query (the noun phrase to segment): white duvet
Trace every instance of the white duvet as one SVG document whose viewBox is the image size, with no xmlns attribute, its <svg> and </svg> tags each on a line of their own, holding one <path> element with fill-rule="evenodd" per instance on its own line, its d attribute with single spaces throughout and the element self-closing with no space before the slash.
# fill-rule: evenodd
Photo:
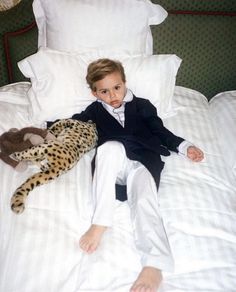
<svg viewBox="0 0 236 292">
<path fill-rule="evenodd" d="M 30 166 L 25 173 L 18 173 L 0 161 L 0 292 L 89 292 L 102 291 L 127 292 L 141 269 L 139 254 L 135 247 L 127 203 L 117 201 L 114 226 L 106 232 L 97 251 L 90 255 L 83 253 L 78 246 L 78 241 L 81 235 L 89 226 L 91 213 L 91 182 L 90 163 L 94 153 L 91 151 L 70 171 L 49 184 L 38 187 L 30 193 L 24 214 L 16 215 L 10 210 L 10 198 L 17 186 L 37 170 L 36 166 Z M 194 163 L 176 154 L 166 158 L 159 191 L 159 200 L 164 223 L 175 261 L 175 273 L 165 275 L 160 292 L 217 292 L 236 292 L 236 181 L 231 169 L 225 162 L 217 135 L 217 129 L 213 124 L 206 98 L 196 91 L 176 86 L 174 100 L 175 115 L 164 120 L 164 124 L 177 134 L 192 142 L 204 150 L 206 159 L 200 163 Z M 14 85 L 0 93 L 0 133 L 12 127 L 21 127 L 31 124 L 28 112 L 27 100 L 24 96 L 29 84 L 23 83 Z"/>
<path fill-rule="evenodd" d="M 232 169 L 236 176 L 236 150 L 235 146 L 236 142 L 236 90 L 234 91 L 223 92 L 216 95 L 210 102 L 210 109 L 212 118 L 214 123 L 217 127 L 217 133 L 220 139 L 220 145 L 224 153 L 224 157 L 226 162 Z"/>
</svg>

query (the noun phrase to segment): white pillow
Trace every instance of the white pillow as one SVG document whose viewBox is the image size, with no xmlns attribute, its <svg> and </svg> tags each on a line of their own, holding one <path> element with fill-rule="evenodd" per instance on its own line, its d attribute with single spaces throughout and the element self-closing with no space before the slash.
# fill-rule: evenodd
<svg viewBox="0 0 236 292">
<path fill-rule="evenodd" d="M 158 115 L 162 118 L 166 117 L 173 114 L 172 107 L 172 100 L 174 92 L 176 77 L 179 67 L 181 63 L 181 59 L 175 55 L 167 55 L 154 55 L 143 57 L 139 57 L 129 58 L 121 60 L 124 66 L 127 79 L 127 87 L 130 88 L 137 97 L 142 97 L 150 100 L 157 109 Z"/>
<path fill-rule="evenodd" d="M 150 25 L 159 24 L 167 17 L 167 12 L 160 5 L 154 4 L 148 0 L 59 0 L 34 0 L 33 5 L 33 9 L 39 32 L 38 47 L 43 46 L 58 50 L 67 51 L 87 52 L 99 49 L 109 49 L 113 51 L 126 50 L 133 53 L 145 53 L 152 54 L 152 38 Z"/>
<path fill-rule="evenodd" d="M 115 59 L 121 61 L 124 67 L 126 76 L 127 86 L 137 97 L 147 98 L 156 106 L 159 116 L 163 118 L 172 114 L 172 101 L 177 73 L 182 60 L 177 56 L 173 54 L 159 55 L 133 55 L 121 53 L 120 54 L 108 51 L 98 51 L 95 52 L 76 55 L 80 60 L 80 64 L 87 64 L 97 59 L 106 57 L 111 59 Z M 86 71 L 82 74 L 86 77 Z"/>
<path fill-rule="evenodd" d="M 30 125 L 29 112 L 29 104 L 27 96 L 27 92 L 31 86 L 29 82 L 21 82 L 12 84 L 0 87 L 0 136 L 4 132 L 9 130 L 11 128 L 19 128 Z"/>
<path fill-rule="evenodd" d="M 101 57 L 108 57 L 121 61 L 124 67 L 127 81 L 127 85 L 133 92 L 137 96 L 149 99 L 157 108 L 159 115 L 162 117 L 171 111 L 171 104 L 175 83 L 176 76 L 181 60 L 175 55 L 160 55 L 142 56 L 116 55 L 107 53 L 79 54 L 62 52 L 43 48 L 41 48 L 37 53 L 26 58 L 18 63 L 20 69 L 25 76 L 31 79 L 32 86 L 28 93 L 32 110 L 32 117 L 36 123 L 43 121 L 69 117 L 76 112 L 80 112 L 88 106 L 95 99 L 87 85 L 86 80 L 87 67 L 90 62 Z"/>
<path fill-rule="evenodd" d="M 18 65 L 23 74 L 31 79 L 32 87 L 28 92 L 28 96 L 31 104 L 31 116 L 37 124 L 46 120 L 53 120 L 59 118 L 66 118 L 71 116 L 75 112 L 79 112 L 87 107 L 88 104 L 95 100 L 88 87 L 85 79 L 87 67 L 87 63 L 84 63 L 74 54 L 41 48 L 38 52 L 24 59 L 18 63 Z"/>
<path fill-rule="evenodd" d="M 16 82 L 18 83 L 13 83 L 0 87 L 0 101 L 10 102 L 18 104 L 28 104 L 27 92 L 31 86 L 31 83 L 29 82 Z"/>
</svg>

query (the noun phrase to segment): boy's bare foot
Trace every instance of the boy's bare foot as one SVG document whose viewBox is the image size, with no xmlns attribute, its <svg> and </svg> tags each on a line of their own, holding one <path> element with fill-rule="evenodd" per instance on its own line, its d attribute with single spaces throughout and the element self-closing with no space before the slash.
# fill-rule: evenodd
<svg viewBox="0 0 236 292">
<path fill-rule="evenodd" d="M 101 239 L 104 232 L 107 228 L 106 226 L 97 225 L 93 224 L 84 235 L 80 238 L 79 245 L 81 249 L 89 253 L 90 253 L 94 252 L 97 248 L 99 244 Z"/>
<path fill-rule="evenodd" d="M 162 280 L 162 275 L 161 270 L 157 269 L 153 267 L 144 267 L 140 273 L 137 279 L 134 283 L 130 290 L 130 292 L 156 292 L 158 289 Z"/>
</svg>

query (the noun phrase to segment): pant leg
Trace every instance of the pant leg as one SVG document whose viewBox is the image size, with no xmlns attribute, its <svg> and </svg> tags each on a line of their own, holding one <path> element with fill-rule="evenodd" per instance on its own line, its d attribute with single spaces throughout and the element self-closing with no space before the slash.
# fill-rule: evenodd
<svg viewBox="0 0 236 292">
<path fill-rule="evenodd" d="M 127 178 L 127 188 L 128 200 L 131 211 L 131 216 L 134 228 L 136 246 L 141 253 L 143 266 L 152 266 L 164 271 L 173 271 L 174 267 L 173 259 L 161 216 L 160 214 L 157 197 L 157 189 L 153 178 L 149 171 L 140 163 L 136 162 L 132 162 L 136 164 L 131 169 Z"/>
<path fill-rule="evenodd" d="M 92 221 L 93 224 L 101 225 L 106 226 L 111 226 L 113 222 L 113 217 L 115 210 L 116 194 L 115 185 L 118 177 L 124 176 L 125 167 L 127 159 L 125 149 L 123 145 L 119 142 L 115 141 L 109 141 L 98 147 L 96 156 L 95 165 L 95 169 L 93 179 L 93 191 L 94 213 Z"/>
</svg>

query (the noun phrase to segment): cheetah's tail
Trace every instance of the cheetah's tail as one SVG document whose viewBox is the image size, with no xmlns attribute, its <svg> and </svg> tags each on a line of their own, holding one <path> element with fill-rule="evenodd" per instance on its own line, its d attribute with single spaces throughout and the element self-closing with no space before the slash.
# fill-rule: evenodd
<svg viewBox="0 0 236 292">
<path fill-rule="evenodd" d="M 33 175 L 25 181 L 22 185 L 17 188 L 13 195 L 11 199 L 11 208 L 14 213 L 19 214 L 23 212 L 25 208 L 25 203 L 30 191 L 39 186 L 47 183 L 59 176 L 60 174 L 59 170 L 57 170 L 54 166 L 54 169 L 51 169 L 39 172 Z"/>
</svg>

